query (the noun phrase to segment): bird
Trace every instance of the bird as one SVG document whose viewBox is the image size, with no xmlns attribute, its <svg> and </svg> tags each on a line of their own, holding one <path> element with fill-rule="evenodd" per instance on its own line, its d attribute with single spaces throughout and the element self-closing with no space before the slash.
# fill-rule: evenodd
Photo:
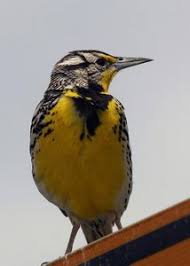
<svg viewBox="0 0 190 266">
<path fill-rule="evenodd" d="M 32 120 L 30 132 L 30 149 L 33 177 L 38 190 L 47 200 L 57 206 L 65 216 L 69 218 L 72 228 L 65 254 L 72 252 L 74 241 L 80 227 L 81 228 L 88 244 L 111 233 L 115 224 L 118 230 L 122 229 L 121 218 L 128 204 L 132 189 L 132 159 L 127 121 L 124 108 L 121 102 L 109 93 L 109 86 L 113 78 L 120 70 L 151 61 L 152 59 L 137 57 L 120 57 L 96 50 L 75 50 L 67 54 L 56 63 L 51 74 L 50 83 L 41 100 L 35 110 Z"/>
</svg>

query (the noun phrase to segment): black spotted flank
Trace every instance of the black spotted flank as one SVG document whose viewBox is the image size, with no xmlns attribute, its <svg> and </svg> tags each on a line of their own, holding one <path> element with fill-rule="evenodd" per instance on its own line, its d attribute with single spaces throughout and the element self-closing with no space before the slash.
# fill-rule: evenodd
<svg viewBox="0 0 190 266">
<path fill-rule="evenodd" d="M 33 133 L 37 134 L 41 132 L 43 132 L 41 131 L 52 123 L 52 120 L 51 120 L 47 122 L 43 122 L 43 118 L 42 117 L 38 124 L 33 130 Z"/>
<path fill-rule="evenodd" d="M 112 127 L 114 134 L 118 133 L 117 132 L 117 125 L 115 125 Z"/>
<path fill-rule="evenodd" d="M 44 137 L 46 137 L 53 132 L 53 129 L 52 128 L 48 128 L 46 132 L 44 133 Z"/>
<path fill-rule="evenodd" d="M 39 104 L 37 108 L 33 117 L 31 126 L 30 131 L 31 131 L 31 135 L 33 135 L 33 140 L 30 144 L 30 152 L 32 155 L 32 152 L 34 148 L 38 137 L 42 135 L 42 131 L 52 123 L 52 120 L 45 122 L 44 119 L 50 112 L 56 104 L 60 97 L 63 91 L 64 90 L 55 90 L 51 84 L 46 92 L 45 91 L 44 97 Z"/>
</svg>

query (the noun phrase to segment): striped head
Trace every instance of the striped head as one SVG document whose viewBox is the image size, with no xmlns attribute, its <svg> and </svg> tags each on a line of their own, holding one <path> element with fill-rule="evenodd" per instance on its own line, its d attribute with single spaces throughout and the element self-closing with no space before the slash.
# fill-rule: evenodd
<svg viewBox="0 0 190 266">
<path fill-rule="evenodd" d="M 73 85 L 88 88 L 92 87 L 92 85 L 96 85 L 93 87 L 99 88 L 104 91 L 107 91 L 110 83 L 116 73 L 122 69 L 132 66 L 141 64 L 152 60 L 150 59 L 143 58 L 123 57 L 119 57 L 113 56 L 103 52 L 94 50 L 80 50 L 71 52 L 57 62 L 52 73 L 52 79 L 58 76 L 70 81 Z"/>
</svg>

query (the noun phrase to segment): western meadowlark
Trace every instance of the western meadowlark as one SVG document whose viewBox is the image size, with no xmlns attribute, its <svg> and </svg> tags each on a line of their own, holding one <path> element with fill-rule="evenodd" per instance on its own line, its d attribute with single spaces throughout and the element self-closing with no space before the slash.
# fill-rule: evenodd
<svg viewBox="0 0 190 266">
<path fill-rule="evenodd" d="M 152 59 L 139 58 L 115 57 L 106 53 L 94 50 L 81 50 L 71 52 L 57 62 L 53 70 L 49 86 L 37 107 L 32 120 L 30 148 L 32 162 L 33 176 L 38 189 L 45 198 L 57 206 L 64 215 L 68 216 L 73 226 L 66 252 L 71 252 L 75 237 L 80 226 L 88 243 L 112 232 L 112 227 L 115 223 L 119 230 L 122 226 L 120 219 L 128 204 L 132 188 L 132 165 L 127 124 L 123 106 L 118 100 L 108 93 L 108 88 L 112 79 L 119 70 L 150 61 Z"/>
</svg>

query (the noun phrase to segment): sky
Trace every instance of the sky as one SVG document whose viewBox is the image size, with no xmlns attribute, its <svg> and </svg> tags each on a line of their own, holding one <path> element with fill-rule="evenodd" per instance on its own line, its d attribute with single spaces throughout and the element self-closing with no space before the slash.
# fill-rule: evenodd
<svg viewBox="0 0 190 266">
<path fill-rule="evenodd" d="M 0 208 L 1 212 L 0 227 L 0 257 L 1 265 L 7 266 L 11 265 L 28 266 L 39 265 L 44 261 L 49 261 L 63 255 L 65 250 L 71 229 L 70 223 L 57 208 L 48 202 L 37 190 L 32 178 L 29 151 L 29 131 L 31 119 L 35 108 L 48 85 L 51 71 L 54 64 L 69 51 L 77 49 L 98 49 L 119 56 L 136 56 L 154 58 L 153 62 L 124 70 L 115 77 L 110 87 L 110 92 L 122 102 L 126 109 L 133 157 L 134 179 L 133 191 L 128 208 L 123 216 L 122 221 L 124 227 L 134 223 L 180 201 L 189 198 L 190 190 L 189 160 L 190 140 L 190 76 L 189 72 L 190 56 L 190 36 L 189 32 L 190 18 L 189 14 L 190 2 L 183 0 L 162 0 L 158 1 L 146 0 L 142 1 L 132 0 L 114 1 L 62 0 L 4 1 L 0 0 L 0 25 L 1 39 L 0 46 L 1 88 L 0 113 L 1 117 L 0 146 Z M 77 236 L 74 249 L 84 246 L 85 242 L 81 232 Z"/>
</svg>

